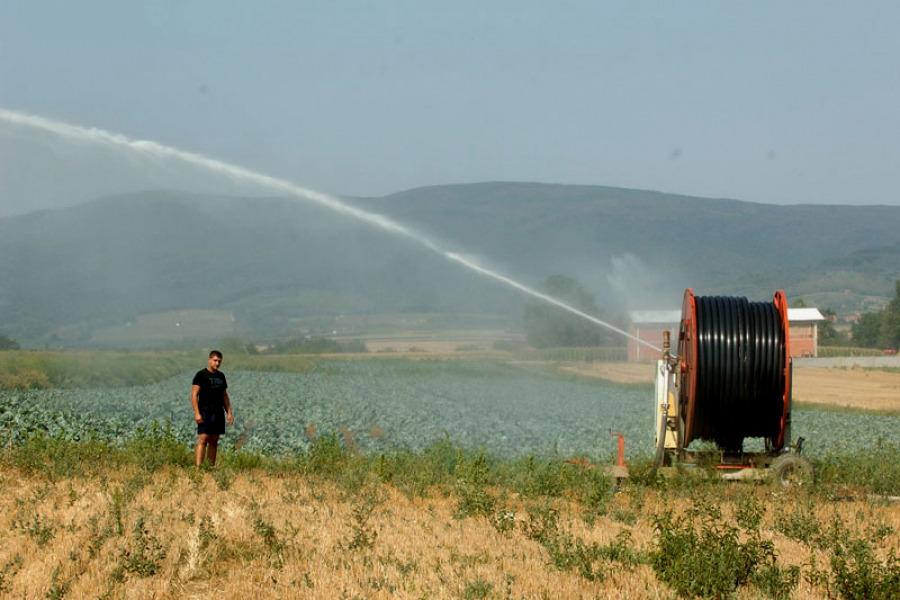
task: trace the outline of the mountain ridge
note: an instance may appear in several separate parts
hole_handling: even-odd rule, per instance
[[[409,240],[402,240],[311,203],[289,198],[246,198],[156,190],[101,198],[77,206],[39,211],[0,219],[0,322],[4,332],[32,343],[57,343],[60,330],[77,331],[71,342],[89,344],[95,328],[129,321],[139,314],[199,307],[234,310],[238,334],[273,335],[299,330],[298,319],[411,311],[500,315],[513,322],[525,301],[520,295],[462,269]],[[853,312],[889,296],[900,273],[900,206],[776,205],[609,187],[515,182],[486,182],[416,188],[381,197],[347,199],[349,204],[384,215],[442,242],[447,250],[474,255],[485,264],[534,287],[557,272],[578,278],[611,310],[678,306],[683,287],[693,287],[701,294],[768,296],[779,287],[808,299],[825,298],[843,312]]]

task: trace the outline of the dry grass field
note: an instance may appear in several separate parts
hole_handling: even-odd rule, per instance
[[[796,403],[833,407],[857,409],[900,414],[900,373],[876,369],[795,367],[793,371],[793,398]],[[589,377],[594,377],[625,384],[653,383],[655,375],[654,365],[644,363],[611,362],[607,363],[572,363],[559,365],[559,369],[563,372]]]
[[[883,561],[887,549],[900,547],[900,505],[867,501],[864,495],[831,503],[751,485],[715,486],[678,494],[632,485],[607,500],[600,510],[570,500],[528,498],[488,489],[496,502],[488,514],[460,516],[460,497],[451,491],[434,488],[423,495],[405,495],[392,486],[370,481],[351,492],[333,482],[306,475],[258,470],[197,472],[190,468],[165,467],[149,473],[132,466],[79,477],[52,478],[5,467],[0,471],[0,596],[8,598],[462,598],[677,598],[675,591],[658,579],[646,559],[630,560],[652,552],[656,537],[651,516],[672,508],[677,515],[708,500],[721,506],[723,522],[734,523],[761,509],[760,539],[773,542],[780,566],[801,568],[791,599],[826,598],[826,589],[815,582],[811,563],[827,569],[828,555],[805,537],[838,517],[853,534],[875,540]],[[577,561],[578,549],[591,546],[618,549],[604,560]],[[766,598],[756,586],[740,586],[736,598]],[[540,526],[540,515],[557,515],[552,527]]]
[[[794,369],[793,397],[795,401],[806,404],[823,405],[895,413],[900,413],[900,372],[892,372],[875,369],[849,368],[818,368],[805,367]]]
[[[388,335],[371,335],[354,338],[362,340],[371,353],[393,353],[414,354],[423,353],[452,356],[460,352],[497,354],[492,349],[493,344],[498,341],[521,340],[521,335],[505,330],[460,330],[456,331],[396,331]],[[337,340],[343,339],[338,335]]]
[[[587,377],[599,378],[616,383],[627,384],[645,384],[652,385],[655,381],[655,364],[630,362],[595,362],[593,363],[563,363],[558,367],[561,372]]]

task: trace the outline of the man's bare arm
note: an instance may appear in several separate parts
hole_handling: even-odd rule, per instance
[[[224,393],[224,406],[226,413],[226,420],[229,425],[232,425],[234,422],[234,418],[231,405],[230,398],[226,389]]]
[[[195,417],[195,422],[200,425],[203,421],[202,416],[199,410],[199,398],[200,386],[196,385],[192,385],[191,394],[191,402],[193,409]]]

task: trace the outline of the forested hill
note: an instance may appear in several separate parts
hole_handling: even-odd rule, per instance
[[[425,248],[311,204],[295,200],[226,198],[157,191],[105,198],[74,207],[0,219],[0,331],[33,343],[63,338],[88,342],[95,328],[128,321],[141,314],[188,308],[220,308],[233,312],[239,333],[288,331],[301,318],[355,314],[429,312],[501,315],[514,319],[521,314],[521,296],[450,263]],[[485,264],[534,286],[553,273],[575,276],[603,303],[651,308],[679,306],[682,288],[692,286],[700,293],[744,294],[758,300],[780,287],[816,303],[850,311],[869,299],[889,296],[900,273],[900,206],[779,206],[603,187],[507,183],[424,187],[380,198],[353,199],[349,202],[421,229],[454,251],[478,257]]]
[[[900,206],[773,205],[726,199],[711,199],[611,187],[499,182],[419,188],[364,202],[366,207],[410,223],[480,255],[514,267],[518,273],[539,274],[557,272],[583,277],[599,289],[603,281],[614,284],[624,279],[629,292],[639,294],[642,289],[655,297],[692,286],[700,293],[743,294],[762,297],[783,286],[792,296],[804,295],[809,301],[851,312],[893,295],[894,281],[900,277]],[[634,299],[643,307],[680,304],[642,297]]]

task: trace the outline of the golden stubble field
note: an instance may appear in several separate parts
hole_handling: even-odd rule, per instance
[[[553,567],[545,548],[525,534],[529,506],[540,501],[507,496],[503,506],[513,526],[504,532],[485,517],[456,518],[457,499],[436,489],[424,497],[410,497],[390,486],[372,482],[350,494],[332,484],[297,474],[202,472],[168,467],[150,474],[131,467],[89,477],[54,480],[6,468],[0,474],[0,596],[11,598],[571,598],[676,598],[674,591],[659,582],[646,564],[630,567],[611,562],[603,581],[589,581],[574,571]],[[557,499],[561,529],[586,542],[609,542],[627,530],[636,550],[649,550],[655,542],[651,516],[669,506],[680,512],[699,499],[688,494],[671,496],[636,486],[615,494],[601,517],[584,519],[584,506]],[[751,495],[766,507],[762,536],[773,541],[781,564],[805,566],[816,551],[775,531],[773,524],[777,516],[803,500],[762,486],[738,485],[715,488],[726,519],[732,517],[736,500]],[[890,532],[882,547],[900,546],[900,506],[858,499],[811,504],[817,519],[825,524],[834,514],[861,530],[878,525]],[[801,578],[793,599],[823,598],[826,592]],[[737,598],[760,598],[752,588],[740,589]],[[824,554],[817,563],[828,564]]]
[[[900,414],[900,373],[876,369],[844,368],[795,367],[793,371],[793,400],[798,403],[828,407],[857,409]],[[656,366],[644,363],[609,362],[588,364],[580,363],[563,364],[558,367],[562,372],[588,377],[593,377],[626,384],[653,384]]]

